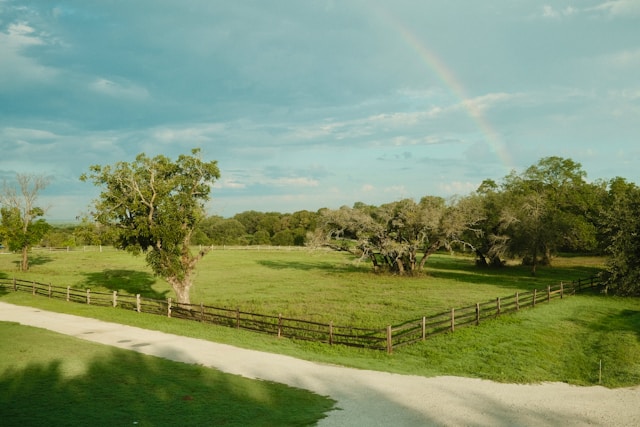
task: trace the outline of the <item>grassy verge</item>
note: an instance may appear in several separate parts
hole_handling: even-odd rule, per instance
[[[430,338],[423,342],[398,349],[390,356],[383,352],[289,340],[233,329],[103,307],[97,307],[63,302],[21,293],[2,295],[3,301],[27,305],[182,335],[264,351],[283,354],[319,362],[337,364],[358,368],[425,376],[451,375],[481,378],[504,382],[529,383],[556,381],[579,385],[600,385],[599,365],[602,361],[602,385],[608,387],[622,387],[640,384],[640,300],[588,295],[577,296],[528,309],[485,322],[479,327],[468,327],[455,332]]]
[[[37,426],[48,425],[135,425],[144,426],[167,425],[222,425],[235,426],[258,425],[314,425],[333,406],[334,401],[309,392],[270,382],[252,380],[193,365],[183,364],[88,342],[43,330],[0,321],[0,415],[4,425]]]

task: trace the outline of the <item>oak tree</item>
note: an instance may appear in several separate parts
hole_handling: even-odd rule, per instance
[[[197,225],[205,216],[205,202],[209,200],[211,185],[220,175],[216,161],[205,162],[200,158],[200,149],[193,149],[190,155],[181,155],[174,161],[162,155],[150,158],[143,153],[138,155],[133,163],[121,162],[105,166],[95,165],[90,167],[90,172],[81,176],[82,181],[91,181],[103,190],[95,202],[93,215],[97,222],[114,229],[116,246],[135,254],[146,253],[146,261],[156,275],[164,278],[173,287],[178,303],[189,304],[193,273],[197,263],[207,252],[206,248],[195,254],[191,250],[191,237]]]

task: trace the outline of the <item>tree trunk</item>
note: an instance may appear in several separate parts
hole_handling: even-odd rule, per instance
[[[429,256],[436,252],[440,247],[441,246],[441,242],[442,241],[438,240],[435,242],[426,249],[423,255],[419,265],[419,271],[423,270],[425,264]]]
[[[397,256],[395,260],[397,270],[399,275],[403,275],[405,274],[405,270],[403,262],[400,256]]]
[[[488,267],[488,263],[485,256],[480,250],[476,248],[475,250],[476,258],[476,265],[480,267]]]
[[[167,280],[171,285],[176,295],[177,303],[186,305],[190,304],[190,289],[192,285],[190,278],[186,278],[182,280],[175,278],[167,278]]]
[[[532,261],[532,270],[531,272],[532,276],[536,276],[537,272],[537,261],[538,263],[537,256],[538,252],[536,247],[534,247]]]
[[[21,271],[25,272],[27,271],[29,267],[28,258],[28,247],[23,247],[22,250],[21,269]]]

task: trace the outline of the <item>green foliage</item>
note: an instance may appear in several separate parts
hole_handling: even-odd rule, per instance
[[[236,214],[232,219],[238,221],[244,228],[248,237],[246,240],[250,245],[267,245],[272,244],[278,246],[305,246],[307,233],[315,231],[317,224],[318,214],[304,210],[295,212],[291,214],[285,214],[274,212],[258,212],[253,210]],[[244,242],[239,242],[236,244],[241,244]]]
[[[608,263],[609,278],[608,279],[611,290],[620,295],[640,295],[640,215],[640,189],[635,184],[627,183],[624,179],[619,178],[611,181],[607,201],[607,208],[603,214],[604,219],[603,223],[605,236],[608,243],[607,251],[610,256]]]
[[[324,209],[321,213],[320,227],[323,234],[316,234],[321,245],[324,236],[324,244],[339,250],[351,251],[355,247],[360,255],[371,260],[376,269],[393,272],[401,275],[413,274],[422,270],[428,257],[442,247],[450,248],[453,243],[463,243],[462,236],[483,218],[484,214],[476,198],[466,198],[454,199],[448,204],[441,197],[423,197],[418,204],[413,199],[406,199],[376,207],[357,203],[354,208],[342,207],[337,210]]]
[[[18,208],[1,208],[1,214],[2,218],[0,226],[0,235],[8,244],[8,248],[12,251],[20,252],[24,249],[30,248],[34,245],[39,243],[44,236],[50,229],[50,225],[42,218],[36,219],[44,214],[43,209],[36,208],[32,209],[27,218],[23,216]]]
[[[112,166],[91,165],[90,173],[82,176],[81,180],[91,180],[95,185],[103,188],[95,207],[94,217],[98,223],[111,227],[116,233],[116,246],[135,254],[146,252],[146,259],[155,274],[165,278],[174,286],[179,302],[189,302],[190,277],[198,261],[204,253],[194,256],[190,251],[191,236],[197,225],[204,217],[204,203],[209,199],[210,185],[220,176],[216,161],[204,162],[199,158],[199,149],[194,149],[191,156],[180,155],[175,162],[162,155],[150,158],[140,153],[132,163],[119,162]]]
[[[10,250],[22,252],[21,270],[25,271],[29,268],[28,257],[28,251],[34,245],[39,243],[50,227],[43,218],[45,211],[35,205],[38,195],[49,183],[49,179],[43,176],[23,174],[16,174],[17,188],[4,183],[0,198],[1,213],[2,219],[0,223],[0,241],[6,240]]]
[[[503,184],[499,185],[492,181],[485,181],[478,190],[478,194],[482,197],[486,211],[486,219],[481,225],[482,232],[476,245],[481,259],[490,258],[492,264],[501,264],[500,260],[504,257],[520,257],[531,266],[534,275],[539,264],[545,265],[550,263],[552,258],[560,249],[572,251],[590,251],[597,247],[595,218],[600,208],[599,199],[599,186],[585,182],[586,174],[579,163],[558,157],[546,157],[520,174],[512,173],[504,178]]]

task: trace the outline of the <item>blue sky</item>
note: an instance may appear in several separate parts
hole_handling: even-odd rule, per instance
[[[405,0],[244,0],[29,1],[0,0],[0,178],[12,180],[16,173],[48,174],[53,181],[39,199],[51,219],[72,219],[88,209],[98,190],[77,178],[92,165],[133,160],[138,153],[174,157],[200,146],[205,160],[217,160],[222,177],[213,187],[209,213],[228,217],[246,210],[289,212],[350,205],[357,201],[374,204],[427,195],[451,196],[469,194],[486,178],[499,180],[513,169],[520,171],[547,156],[562,156],[581,163],[590,180],[622,177],[640,184],[640,0],[519,1]]]

